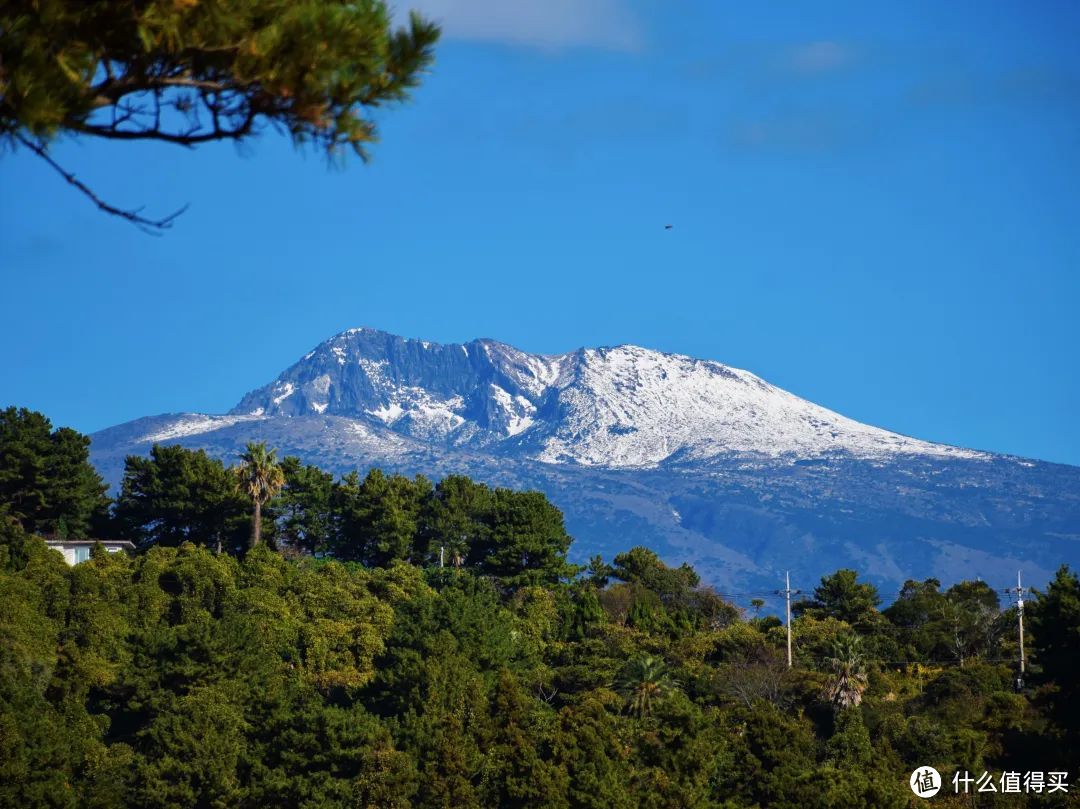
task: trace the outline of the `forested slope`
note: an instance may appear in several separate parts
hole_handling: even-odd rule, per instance
[[[187,449],[131,461],[119,501],[110,505],[85,467],[85,444],[22,411],[5,411],[0,451],[0,806],[136,807],[901,807],[916,802],[907,781],[915,767],[935,766],[949,783],[953,773],[1065,772],[1072,782],[1080,765],[1077,663],[1080,658],[1080,581],[1065,567],[1025,608],[1029,673],[1016,687],[1017,613],[1009,599],[983,582],[909,582],[890,605],[853,570],[839,570],[795,602],[792,668],[785,660],[785,628],[757,602],[744,611],[701,582],[692,567],[670,567],[641,547],[580,569],[565,562],[570,541],[558,512],[541,495],[490,489],[460,477],[432,483],[376,474],[339,480],[288,460],[282,487],[263,511],[267,542],[246,548],[250,504],[238,492],[234,471]],[[33,532],[87,535],[96,524],[134,538],[140,550],[130,557],[96,548],[90,561],[71,568]],[[960,806],[1076,806],[1076,790],[952,796],[950,784],[935,801]]]

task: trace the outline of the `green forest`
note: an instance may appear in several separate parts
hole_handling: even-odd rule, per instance
[[[88,460],[89,438],[23,408],[0,411],[0,806],[25,807],[665,807],[898,807],[922,805],[907,781],[916,767],[934,766],[947,784],[931,802],[945,806],[1078,806],[1080,759],[1080,579],[1065,566],[1023,604],[1027,677],[1017,684],[1020,651],[1016,599],[984,582],[908,581],[899,593],[882,594],[851,569],[829,574],[793,603],[793,661],[788,667],[782,598],[763,597],[740,604],[709,586],[687,565],[672,567],[627,536],[627,551],[580,566],[567,561],[571,543],[560,512],[540,493],[494,489],[464,477],[429,480],[372,472],[338,477],[252,444],[230,465],[178,446],[157,446],[147,458],[130,457],[114,499]],[[132,555],[94,548],[89,561],[70,567],[41,537],[127,539],[137,546]],[[990,775],[997,791],[954,794],[951,778],[958,771]],[[1004,775],[1046,772],[1048,786],[1005,792]],[[1053,771],[1067,773],[1068,791],[1048,788]]]

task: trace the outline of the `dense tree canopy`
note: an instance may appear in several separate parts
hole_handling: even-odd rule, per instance
[[[147,458],[132,456],[126,460],[124,476],[115,511],[115,521],[118,535],[144,547],[155,545],[175,546],[187,542],[233,550],[245,544],[248,501],[236,486],[235,478],[220,461],[209,457],[202,451],[191,451],[179,446],[163,446],[155,445]]]
[[[572,540],[565,530],[562,514],[540,493],[493,489],[462,477],[450,477],[434,485],[421,476],[412,479],[373,470],[363,477],[354,471],[335,481],[333,476],[288,457],[278,466],[267,447],[250,447],[238,465],[230,468],[202,452],[174,446],[153,446],[148,457],[128,457],[111,531],[144,547],[189,542],[233,553],[245,546],[243,515],[252,512],[252,538],[256,527],[277,548],[295,553],[325,555],[371,567],[384,567],[399,561],[426,565],[439,563],[496,578],[508,587],[558,582],[576,571],[565,559]],[[275,467],[281,472],[272,489],[263,488],[263,479]],[[252,491],[258,492],[260,500],[252,501]]]
[[[780,648],[763,624],[735,619],[720,630],[705,622],[678,635],[620,624],[618,615],[603,608],[582,628],[573,611],[583,591],[574,583],[506,589],[468,569],[420,567],[398,562],[368,570],[337,562],[287,558],[263,545],[238,558],[192,545],[156,546],[134,558],[99,553],[73,569],[10,522],[0,532],[0,797],[2,805],[187,807],[191,806],[606,807],[899,807],[908,805],[907,776],[917,764],[951,770],[1076,769],[1075,747],[1052,740],[1067,732],[1038,691],[1014,695],[1008,667],[975,659],[951,666],[900,666],[876,660],[851,626],[827,662],[778,674],[775,688],[745,699],[727,686],[748,671],[746,648]],[[1057,592],[1041,612],[1049,661],[1062,641],[1054,639]],[[1060,580],[1075,589],[1071,572]]]
[[[1066,771],[1072,784],[1080,764],[1075,663],[1080,650],[1080,581],[1067,567],[1027,605],[1029,684],[1016,691],[1017,617],[984,582],[908,582],[892,606],[879,612],[877,594],[848,569],[827,577],[793,624],[795,666],[786,667],[784,627],[770,615],[749,617],[703,584],[691,566],[670,566],[641,546],[577,570],[565,561],[569,542],[559,514],[540,494],[493,489],[461,477],[432,482],[378,473],[334,477],[286,457],[283,490],[268,500],[262,518],[267,542],[247,549],[248,503],[228,468],[198,451],[157,446],[148,458],[130,458],[114,519],[141,542],[133,557],[94,551],[89,562],[70,568],[16,519],[0,518],[0,806],[108,807],[498,807],[876,809],[913,805],[907,778],[916,766],[934,766],[949,780],[953,772]],[[1071,794],[978,795],[978,806],[1070,806],[1078,799]],[[6,514],[29,499],[16,487],[4,489]],[[39,437],[53,432],[21,412]],[[974,805],[946,793],[941,805]],[[50,472],[33,479],[48,492]]]

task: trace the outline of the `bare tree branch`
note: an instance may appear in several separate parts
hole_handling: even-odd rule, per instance
[[[160,219],[151,219],[143,216],[138,212],[142,209],[128,210],[118,208],[104,201],[87,186],[76,178],[74,174],[66,170],[55,161],[43,144],[36,143],[20,134],[16,133],[16,139],[44,160],[70,184],[87,196],[99,209],[109,214],[125,219],[151,235],[160,235],[161,231],[171,228],[175,220],[187,210],[187,205]]]

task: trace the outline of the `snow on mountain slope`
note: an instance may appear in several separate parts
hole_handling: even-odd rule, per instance
[[[906,454],[976,458],[983,454],[921,441],[858,423],[770,385],[753,374],[712,362],[630,346],[581,350],[557,356],[533,355],[493,340],[476,340],[464,345],[445,345],[401,338],[371,329],[350,329],[322,343],[269,385],[246,395],[229,417],[328,415],[377,420],[395,432],[418,440],[459,447],[474,447],[546,462],[612,467],[652,467],[670,460],[697,461],[724,455],[822,457],[839,454],[864,458]]]
[[[217,416],[192,413],[184,413],[163,424],[156,424],[145,434],[137,438],[138,442],[157,443],[164,443],[184,437],[208,433],[228,427],[240,422],[253,421],[262,418],[261,414],[243,415]]]
[[[653,466],[678,454],[681,460],[700,460],[728,452],[770,456],[819,457],[842,453],[857,457],[876,457],[899,453],[975,457],[980,453],[922,441],[861,424],[770,385],[753,374],[716,363],[629,346],[584,351],[574,382],[558,392],[563,417],[537,458],[550,462],[570,461],[599,466]]]

